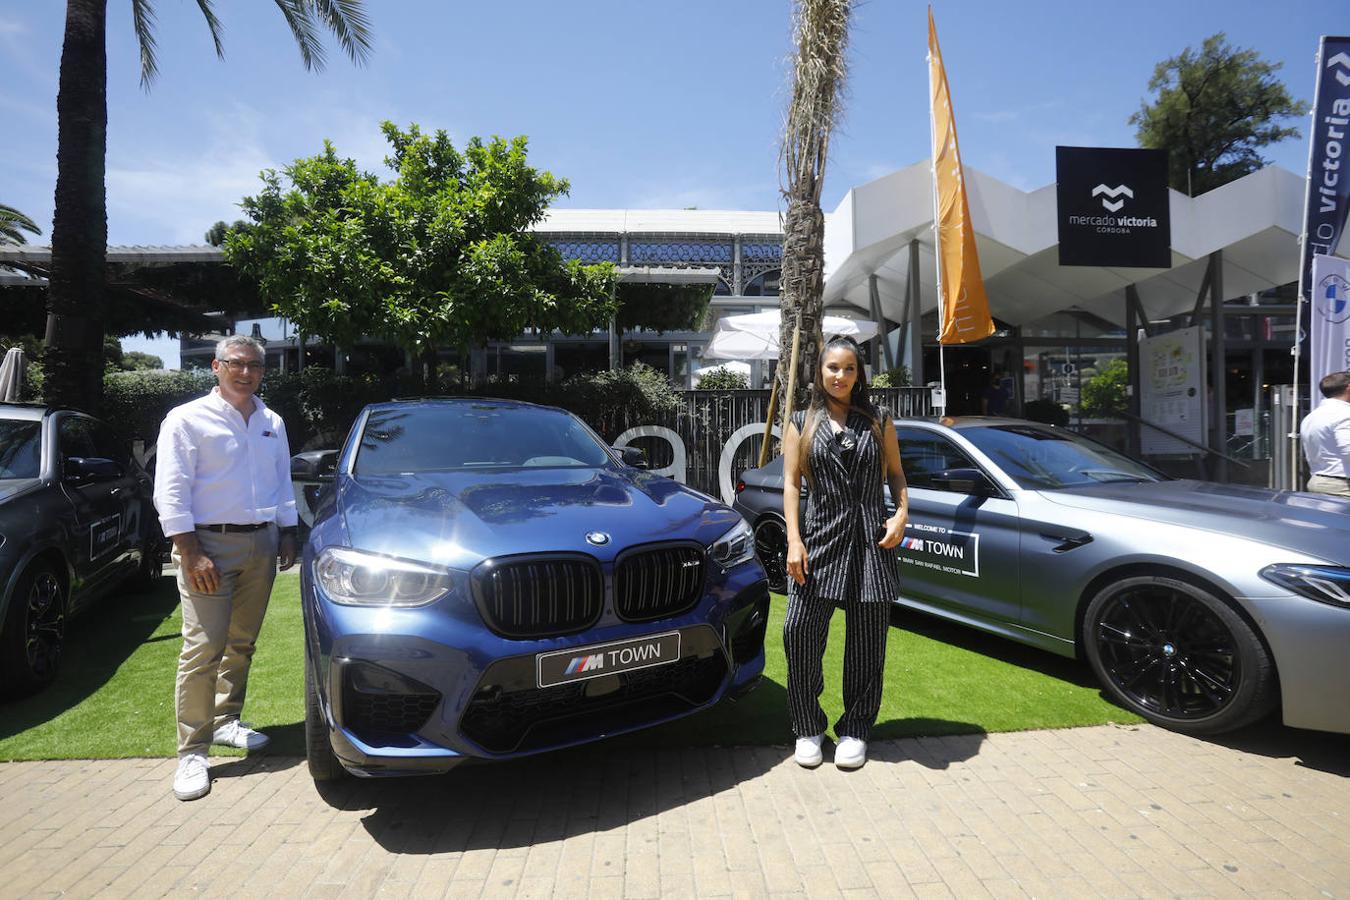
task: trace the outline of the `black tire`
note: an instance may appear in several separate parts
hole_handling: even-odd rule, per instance
[[[64,583],[52,564],[40,561],[30,564],[18,580],[0,631],[0,695],[11,697],[27,696],[44,688],[56,678],[64,646],[67,599]]]
[[[1103,589],[1090,602],[1085,612],[1084,651],[1098,678],[1118,703],[1161,727],[1193,735],[1217,734],[1243,727],[1269,714],[1278,701],[1277,680],[1271,658],[1259,636],[1235,610],[1208,590],[1169,576],[1141,576],[1124,579]]]
[[[135,574],[131,576],[127,583],[129,589],[136,593],[147,593],[159,585],[162,575],[161,552],[161,540],[153,535],[148,537],[142,546],[141,560]]]
[[[754,528],[755,553],[768,577],[768,586],[771,591],[777,593],[787,593],[787,572],[786,568],[787,538],[785,525],[783,521],[771,515],[764,515],[756,524]]]
[[[311,662],[307,651],[304,666],[305,698],[305,729],[307,766],[313,780],[317,783],[333,782],[347,777],[348,773],[338,760],[332,749],[327,723],[318,699]]]

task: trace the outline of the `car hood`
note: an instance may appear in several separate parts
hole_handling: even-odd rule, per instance
[[[1111,513],[1245,537],[1341,564],[1350,564],[1350,501],[1323,495],[1190,480],[1175,480],[1150,483],[1113,483],[1039,492],[1042,497],[1055,504],[1101,513]]]
[[[350,544],[356,548],[468,570],[486,557],[535,552],[584,552],[606,560],[632,544],[683,539],[709,544],[741,519],[733,510],[676,482],[644,472],[592,468],[516,469],[506,472],[469,471],[370,477],[341,477],[338,486],[338,503]],[[607,544],[593,546],[585,537],[594,531],[609,535]]]
[[[17,479],[6,479],[0,480],[0,504],[24,493],[40,484],[40,479],[34,478],[19,478]]]

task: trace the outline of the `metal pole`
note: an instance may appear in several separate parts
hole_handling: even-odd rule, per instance
[[[941,340],[944,301],[943,283],[942,249],[939,216],[939,203],[936,170],[936,159],[938,152],[935,116],[933,106],[933,67],[930,54],[929,67],[930,129],[930,144],[932,151],[930,166],[933,207],[933,231],[935,246],[935,270],[937,290],[937,325],[939,360],[939,374],[942,404],[935,409],[938,416],[945,415],[946,406],[945,383],[945,357]]]
[[[1140,382],[1139,365],[1137,289],[1131,284],[1126,287],[1125,297],[1126,315],[1126,344],[1128,383],[1127,410],[1136,419],[1140,414],[1139,389]],[[1127,447],[1132,455],[1139,456],[1141,436],[1138,424],[1132,421],[1127,431]]]
[[[1228,467],[1225,453],[1227,431],[1226,416],[1226,337],[1223,316],[1223,303],[1222,250],[1215,250],[1209,257],[1210,272],[1209,285],[1211,305],[1211,409],[1213,417],[1211,427],[1211,445],[1220,454],[1215,459],[1215,481],[1228,482]]]
[[[1288,483],[1297,489],[1299,482],[1301,450],[1299,446],[1300,403],[1299,377],[1301,358],[1303,319],[1303,310],[1305,303],[1306,278],[1311,260],[1306,259],[1308,211],[1312,192],[1312,169],[1314,157],[1316,128],[1310,125],[1308,159],[1305,171],[1305,200],[1300,224],[1299,251],[1300,261],[1296,307],[1295,328],[1291,354],[1293,358],[1292,405],[1289,415],[1290,429],[1285,436],[1290,446],[1289,459],[1290,467]],[[1325,35],[1319,41],[1315,67],[1316,76],[1315,89],[1310,115],[1314,123],[1320,98],[1325,40]],[[1315,404],[1310,392],[1310,410]]]
[[[910,346],[911,370],[911,381],[914,386],[923,386],[926,382],[924,370],[921,325],[921,302],[919,270],[919,242],[916,237],[909,243],[909,262],[907,275],[908,317],[908,329],[907,336]]]

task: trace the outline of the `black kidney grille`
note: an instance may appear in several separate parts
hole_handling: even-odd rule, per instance
[[[570,559],[514,560],[494,565],[478,578],[480,609],[488,625],[494,630],[509,637],[530,638],[567,633],[589,627],[599,616],[603,603],[603,582],[599,568],[593,563]]]
[[[631,553],[620,560],[615,571],[615,607],[619,617],[629,621],[648,621],[681,613],[693,607],[701,596],[704,577],[704,555],[701,548],[686,546],[671,546]]]

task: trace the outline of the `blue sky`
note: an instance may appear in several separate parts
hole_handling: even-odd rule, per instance
[[[224,25],[225,61],[217,61],[195,2],[158,0],[159,79],[148,94],[140,88],[129,0],[109,0],[109,235],[113,244],[197,244],[212,221],[236,218],[238,198],[256,191],[258,171],[318,152],[325,137],[370,169],[380,169],[385,147],[377,125],[383,119],[447,130],[459,144],[472,135],[529,135],[532,163],[569,179],[573,190],[558,206],[585,207],[778,209],[777,140],[790,77],[790,3],[785,0],[684,0],[680,3],[414,0],[367,0],[376,38],[369,66],[355,68],[333,47],[324,73],[307,74],[273,2],[230,0],[216,4]],[[1052,183],[1055,145],[1133,146],[1129,115],[1139,107],[1155,63],[1223,29],[1232,41],[1285,66],[1280,74],[1297,97],[1311,102],[1317,35],[1350,31],[1350,12],[1340,3],[1177,0],[1112,3],[1048,0],[946,0],[934,4],[966,164],[1028,190]],[[850,187],[928,157],[924,2],[870,0],[857,7],[851,50],[850,93],[842,126],[833,143],[822,205],[830,211]],[[0,201],[27,211],[49,233],[55,170],[57,75],[65,4],[50,0],[0,0]],[[1306,167],[1307,140],[1285,142],[1268,155],[1298,173]],[[176,361],[169,344],[152,349]]]

